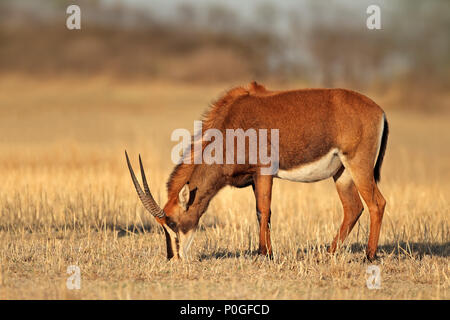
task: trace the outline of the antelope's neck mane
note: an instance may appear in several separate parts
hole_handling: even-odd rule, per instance
[[[229,90],[221,97],[218,100],[211,104],[210,108],[202,115],[202,126],[203,132],[209,129],[215,128],[221,130],[223,122],[228,113],[230,106],[239,99],[251,95],[264,95],[272,93],[263,86],[253,81],[246,87],[235,87]],[[197,164],[193,164],[194,154],[194,149],[193,145],[196,141],[192,141],[190,151],[191,163],[189,164],[181,162],[175,167],[170,176],[167,184],[168,200],[177,199],[179,193],[181,189],[190,179]],[[207,145],[204,141],[202,147],[202,152]]]

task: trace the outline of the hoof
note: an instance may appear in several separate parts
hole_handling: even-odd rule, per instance
[[[260,250],[259,249],[258,253],[260,256],[265,257],[266,257],[272,260],[273,258],[273,253],[271,252],[267,253],[266,251]]]
[[[371,254],[367,253],[366,256],[367,261],[369,262],[373,262],[377,260],[378,258],[376,254]]]

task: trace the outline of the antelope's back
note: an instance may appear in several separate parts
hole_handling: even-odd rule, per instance
[[[342,140],[348,140],[348,137],[364,137],[364,131],[369,131],[377,127],[384,112],[375,102],[363,95],[353,91],[342,89],[304,89],[289,91],[266,91],[243,96],[236,100],[229,108],[223,124],[226,129],[269,129],[279,129],[279,149],[280,169],[313,161],[321,157],[333,148],[339,148]]]

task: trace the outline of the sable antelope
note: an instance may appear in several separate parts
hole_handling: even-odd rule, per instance
[[[203,129],[215,128],[223,132],[227,129],[279,128],[279,170],[272,175],[262,175],[259,170],[263,164],[193,164],[180,163],[174,169],[167,184],[168,200],[162,210],[154,200],[147,184],[140,155],[139,159],[144,191],[140,187],[126,153],[127,163],[138,195],[144,206],[162,226],[166,237],[167,258],[185,258],[200,218],[207,208],[210,201],[226,184],[240,188],[252,186],[256,200],[256,209],[260,227],[259,242],[259,254],[273,256],[270,237],[271,196],[273,177],[301,182],[314,182],[333,177],[344,211],[343,222],[329,249],[330,253],[334,253],[338,245],[344,241],[364,210],[359,194],[367,205],[370,213],[370,234],[366,253],[369,261],[375,258],[383,214],[386,202],[377,186],[388,137],[388,123],[382,109],[370,99],[359,93],[343,89],[308,89],[285,91],[268,91],[261,85],[253,82],[246,88],[240,87],[230,90],[212,106],[203,119]],[[204,149],[209,142],[203,142]],[[194,150],[189,155],[193,157]]]

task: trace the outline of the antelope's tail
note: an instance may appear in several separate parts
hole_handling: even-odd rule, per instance
[[[384,121],[384,123],[382,135],[380,148],[377,159],[374,169],[374,174],[375,182],[379,183],[380,179],[380,176],[381,168],[383,161],[386,149],[388,138],[389,132],[389,128],[387,120],[385,115],[383,115]]]

